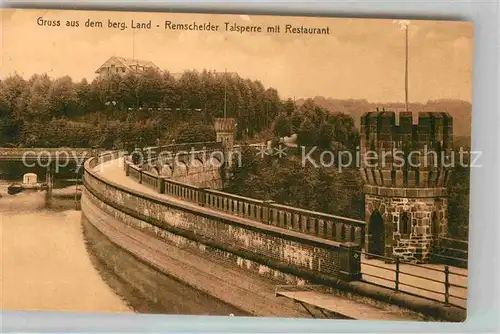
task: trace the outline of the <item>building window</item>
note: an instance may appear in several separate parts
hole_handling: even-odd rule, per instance
[[[399,228],[399,232],[402,234],[409,234],[411,230],[411,223],[410,218],[408,212],[404,212],[400,214]]]

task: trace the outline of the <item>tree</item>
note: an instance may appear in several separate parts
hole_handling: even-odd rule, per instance
[[[203,108],[202,97],[202,85],[200,76],[197,71],[185,71],[179,80],[179,93],[181,97],[180,105],[181,109],[198,108]]]
[[[94,102],[91,95],[91,88],[86,79],[84,77],[80,82],[75,85],[75,92],[76,96],[77,104],[78,115],[83,115],[87,111],[92,108]]]
[[[180,97],[178,93],[178,85],[174,77],[168,72],[164,72],[162,75],[162,99],[161,103],[163,107],[176,107],[180,105]]]
[[[215,131],[213,126],[200,123],[184,123],[180,124],[174,136],[175,142],[180,143],[189,143],[211,141],[215,141],[216,137]]]
[[[161,104],[163,96],[164,91],[163,77],[158,70],[150,69],[145,72],[138,75],[137,86],[137,92],[139,101],[141,106],[146,107],[157,107]]]
[[[334,139],[334,128],[333,124],[332,124],[327,121],[323,121],[319,127],[318,131],[317,140],[317,144],[319,148],[324,149],[326,150],[331,148],[333,137]]]
[[[288,136],[292,133],[292,127],[290,122],[288,118],[285,114],[280,114],[275,120],[273,126],[273,133],[279,137]]]
[[[77,95],[74,89],[72,80],[69,76],[65,76],[55,80],[51,85],[47,93],[50,112],[50,115],[57,116],[55,117],[67,116],[71,117],[76,115],[77,99]]]
[[[22,77],[17,74],[8,77],[2,81],[1,91],[1,95],[5,103],[4,111],[9,114],[4,116],[20,119],[24,118],[24,112],[29,92],[29,84]]]
[[[317,144],[318,140],[317,129],[314,123],[308,118],[306,118],[301,124],[299,128],[299,130],[297,134],[297,144],[304,146],[314,146]]]
[[[285,101],[283,109],[286,114],[286,115],[290,117],[297,109],[297,108],[293,99],[289,98]]]
[[[51,107],[49,99],[49,94],[52,84],[52,80],[46,74],[40,75],[34,74],[30,79],[28,83],[30,87],[29,90],[29,95],[26,107],[26,118],[33,119],[50,119],[51,115]]]

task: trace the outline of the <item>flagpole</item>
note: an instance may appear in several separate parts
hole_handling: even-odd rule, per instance
[[[227,108],[226,100],[227,96],[227,68],[225,68],[224,83],[224,118],[226,118]]]
[[[405,109],[407,113],[408,111],[408,25],[406,25],[405,28]]]

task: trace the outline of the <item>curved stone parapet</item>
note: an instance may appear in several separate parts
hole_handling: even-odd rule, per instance
[[[115,161],[120,155],[115,153],[104,155],[86,161],[84,177],[85,190],[82,199],[82,214],[86,221],[127,251],[131,252],[143,262],[156,266],[153,256],[147,249],[150,240],[140,247],[125,239],[140,232],[140,238],[150,237],[160,242],[197,253],[200,257],[248,271],[276,283],[297,284],[308,282],[320,282],[332,285],[341,280],[349,281],[358,277],[360,268],[359,257],[354,253],[360,250],[359,245],[347,242],[336,242],[262,223],[210,208],[210,204],[200,207],[194,192],[190,193],[186,185],[182,185],[182,192],[189,200],[156,193],[151,185],[134,187],[123,185],[108,179],[102,175],[102,164]],[[214,288],[213,294],[218,298],[239,308],[245,309],[236,302],[237,296],[228,296]],[[123,231],[121,236],[115,235],[117,229]],[[169,181],[166,189],[176,184]]]
[[[132,179],[154,190],[159,194],[163,194],[189,202],[195,203],[200,206],[242,217],[256,222],[279,227],[285,230],[289,230],[316,236],[325,239],[340,242],[350,242],[363,246],[365,233],[365,222],[359,220],[313,211],[302,209],[280,204],[270,201],[259,200],[229,193],[203,186],[199,186],[172,178],[154,174],[146,171],[126,160],[125,165],[126,175]]]
[[[249,215],[256,212],[255,208],[248,203],[233,201],[247,216],[239,217],[230,212],[213,209],[218,204],[222,206],[216,191],[206,193],[196,187],[168,180],[156,179],[165,183],[165,193],[178,195],[175,201],[171,196],[164,196],[155,192],[147,193],[118,184],[104,178],[97,173],[92,173],[92,165],[98,163],[94,158],[85,163],[84,184],[87,192],[98,202],[106,203],[110,207],[138,220],[148,222],[157,228],[184,233],[195,239],[202,238],[205,242],[213,244],[219,249],[239,249],[245,254],[265,263],[272,262],[279,269],[282,265],[295,267],[298,274],[310,277],[325,275],[335,277],[347,275],[354,270],[349,268],[351,259],[347,256],[359,246],[348,241],[333,241],[297,232],[269,223],[265,224],[248,218]],[[277,216],[279,205],[270,204],[274,207],[267,215]],[[157,184],[145,183],[147,187],[156,190]],[[104,162],[115,157],[101,158],[100,162]]]
[[[225,158],[222,144],[217,142],[198,142],[200,143],[178,144],[173,144],[147,148],[141,151],[136,151],[131,153],[128,160],[133,163],[130,171],[133,176],[137,177],[142,173],[143,180],[153,182],[150,177],[162,177],[196,186],[217,189],[222,189],[223,183],[221,172]]]
[[[380,288],[372,295],[369,284],[357,281],[360,276],[360,245],[345,240],[356,237],[356,233],[346,233],[345,225],[363,227],[363,222],[340,217],[302,210],[200,188],[154,175],[148,176],[156,182],[136,182],[144,177],[144,171],[133,171],[131,163],[120,166],[122,155],[114,151],[86,161],[84,167],[84,192],[82,196],[82,213],[85,232],[90,248],[119,284],[126,284],[150,305],[149,311],[170,313],[164,299],[170,298],[161,285],[168,281],[165,276],[173,277],[198,290],[212,301],[208,314],[222,314],[232,309],[234,314],[268,316],[302,317],[308,315],[295,304],[274,296],[274,289],[277,284],[322,284],[349,298],[358,298],[350,292],[360,294],[359,299],[365,301],[363,295],[380,301],[382,308],[394,308],[386,302],[392,300],[392,290]],[[401,307],[434,314],[442,307],[431,302],[411,303],[404,299],[394,299]],[[340,226],[335,235],[344,241],[336,241],[313,235],[315,233],[333,233],[333,226]],[[312,229],[304,232],[295,231],[294,227]],[[338,220],[334,225],[326,224]]]

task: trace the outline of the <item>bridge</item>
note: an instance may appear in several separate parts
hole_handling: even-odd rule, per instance
[[[103,150],[98,150],[87,148],[0,148],[0,161],[12,161],[32,163],[64,163],[75,162],[82,163],[85,159],[97,154]]]

